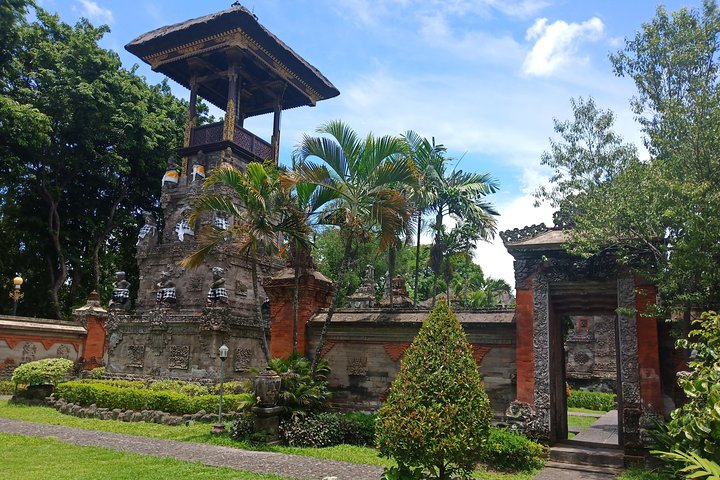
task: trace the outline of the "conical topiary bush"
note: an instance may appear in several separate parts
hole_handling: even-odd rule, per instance
[[[376,425],[376,443],[382,455],[394,458],[399,464],[398,470],[424,472],[425,477],[441,479],[464,478],[470,474],[481,455],[482,447],[487,437],[492,415],[490,405],[463,329],[446,303],[441,301],[429,316],[402,359],[400,371],[392,383],[388,397],[378,413]]]

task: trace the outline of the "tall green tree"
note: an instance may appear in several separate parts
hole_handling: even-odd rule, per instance
[[[340,228],[343,241],[343,254],[337,278],[337,287],[319,338],[318,344],[313,360],[313,370],[319,360],[325,338],[335,310],[338,305],[339,291],[345,287],[346,273],[355,256],[354,245],[369,238],[374,234],[378,235],[381,249],[387,248],[400,231],[407,230],[411,208],[405,196],[395,188],[415,181],[414,169],[406,154],[406,146],[400,138],[389,136],[377,138],[371,134],[362,139],[347,125],[341,121],[332,121],[318,128],[319,137],[304,135],[294,154],[296,161],[296,174],[302,182],[316,185],[320,190],[333,198],[320,213],[318,220],[321,224],[335,225]],[[318,158],[323,164],[314,163],[311,158]]]
[[[417,173],[417,182],[409,188],[408,197],[415,210],[416,220],[416,231],[415,238],[416,242],[413,299],[414,304],[417,308],[418,298],[418,289],[420,262],[421,236],[424,216],[437,199],[438,194],[437,187],[441,185],[440,178],[445,169],[446,156],[444,146],[435,144],[434,138],[432,142],[413,131],[409,131],[402,135],[409,149],[409,154],[415,165]]]
[[[2,51],[11,53],[0,69],[0,209],[3,219],[15,223],[16,247],[21,257],[16,268],[29,277],[27,296],[34,298],[27,314],[62,317],[93,288],[100,288],[110,276],[103,270],[124,264],[135,270],[132,260],[118,257],[116,250],[131,251],[136,233],[123,225],[129,222],[134,223],[140,209],[158,209],[160,166],[182,139],[185,105],[172,96],[166,83],[152,88],[132,71],[124,70],[117,55],[98,46],[98,42],[107,31],[107,27],[95,27],[85,20],[71,26],[35,7],[35,21],[28,21],[21,15],[11,16],[14,45],[5,45]]]
[[[572,139],[566,136],[576,127],[591,134],[588,138],[600,145],[608,138],[616,138],[608,121],[599,129],[596,120],[607,116],[605,112],[577,110],[570,130],[559,132],[564,139],[559,150],[553,148],[550,154],[557,163],[570,168],[552,179],[556,187],[566,184],[572,187],[560,205],[566,216],[573,219],[575,235],[570,248],[576,253],[591,255],[608,248],[620,259],[657,284],[667,306],[717,307],[720,302],[720,271],[716,268],[720,255],[720,192],[716,187],[720,181],[720,139],[717,134],[720,123],[720,99],[718,69],[718,40],[720,36],[720,13],[716,2],[704,1],[702,10],[681,9],[672,13],[660,6],[651,21],[643,25],[633,38],[626,40],[625,47],[610,57],[617,75],[633,78],[638,91],[631,103],[643,130],[650,157],[646,162],[633,159],[632,150],[620,141],[606,142],[608,156],[597,156],[599,168],[587,161],[588,143],[581,150],[574,150]],[[576,172],[592,174],[586,178]]]
[[[253,162],[248,165],[245,171],[240,171],[228,163],[224,163],[214,169],[203,184],[203,192],[196,200],[196,206],[189,218],[194,225],[199,216],[207,212],[220,212],[232,221],[228,229],[222,229],[212,225],[206,225],[199,233],[200,249],[180,262],[183,267],[194,268],[200,265],[207,255],[221,244],[230,242],[240,253],[247,255],[250,261],[254,304],[258,325],[264,325],[261,306],[257,268],[260,257],[280,254],[286,249],[280,238],[287,236],[293,241],[301,243],[305,241],[305,228],[298,215],[288,213],[288,209],[293,208],[288,187],[289,182],[283,182],[281,172],[273,165]],[[266,361],[270,360],[266,331],[263,336]],[[221,185],[229,188],[232,194],[220,193],[215,187]]]
[[[498,182],[488,174],[481,174],[459,170],[447,171],[447,167],[444,163],[432,180],[434,184],[435,197],[429,206],[429,210],[434,216],[433,228],[435,236],[431,254],[430,265],[435,275],[433,290],[433,297],[437,296],[437,277],[441,275],[447,246],[445,235],[444,218],[449,215],[475,227],[483,240],[492,239],[496,231],[497,218],[498,214],[493,205],[486,200],[487,195],[494,193],[498,190]]]

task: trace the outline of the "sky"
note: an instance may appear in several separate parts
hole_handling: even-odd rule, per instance
[[[534,207],[532,194],[550,176],[539,160],[554,136],[553,119],[571,119],[570,98],[593,96],[598,106],[616,112],[616,131],[642,150],[642,135],[630,109],[630,99],[636,92],[631,80],[614,76],[608,54],[617,51],[653,17],[659,2],[648,0],[244,0],[240,3],[255,13],[260,23],[323,73],[341,91],[338,97],[318,103],[315,108],[298,108],[283,112],[280,153],[281,161],[289,162],[290,154],[304,133],[313,134],[318,125],[340,118],[361,134],[401,134],[410,129],[445,146],[457,169],[491,174],[500,183],[500,190],[488,198],[499,212],[499,231],[545,222],[552,226],[552,209],[548,206]],[[101,42],[101,46],[117,51],[126,68],[139,63],[139,73],[155,84],[164,78],[122,48],[134,38],[150,30],[229,8],[232,0],[38,0],[39,5],[73,24],[82,16],[95,24],[107,24],[111,30]],[[514,286],[512,260],[498,237],[494,242],[479,244],[474,257],[487,275],[504,279]],[[269,141],[272,129],[272,117],[262,116],[247,120],[244,127]],[[670,12],[683,7],[700,8],[702,0],[675,0],[663,3]],[[189,91],[171,81],[174,95],[187,99]]]

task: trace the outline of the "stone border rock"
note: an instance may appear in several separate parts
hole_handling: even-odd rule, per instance
[[[81,418],[95,418],[103,420],[116,420],[128,422],[139,422],[154,423],[172,426],[185,424],[188,425],[197,422],[213,423],[217,421],[217,414],[210,414],[203,410],[193,414],[176,415],[161,411],[155,410],[145,410],[139,411],[133,410],[101,408],[94,404],[87,406],[72,403],[50,396],[47,400],[47,404],[57,410],[61,413],[71,415]],[[234,420],[237,415],[232,413],[222,415],[226,420]]]

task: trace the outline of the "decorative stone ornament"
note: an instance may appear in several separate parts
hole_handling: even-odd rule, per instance
[[[257,375],[254,382],[255,393],[259,407],[268,408],[276,406],[279,394],[281,379],[279,375],[271,368],[267,366],[266,370]]]
[[[130,291],[129,289],[131,285],[126,279],[126,274],[122,270],[115,273],[116,282],[115,281],[111,300],[109,304],[109,308],[121,308],[128,309],[130,306]]]
[[[213,279],[207,295],[207,306],[212,307],[218,306],[218,304],[226,305],[228,302],[228,295],[227,290],[225,287],[225,280],[222,275],[224,274],[224,269],[217,266],[212,268]]]
[[[160,278],[156,285],[157,289],[156,298],[157,303],[162,304],[173,304],[177,301],[177,296],[175,284],[170,279],[170,273],[166,271],[161,271]]]

